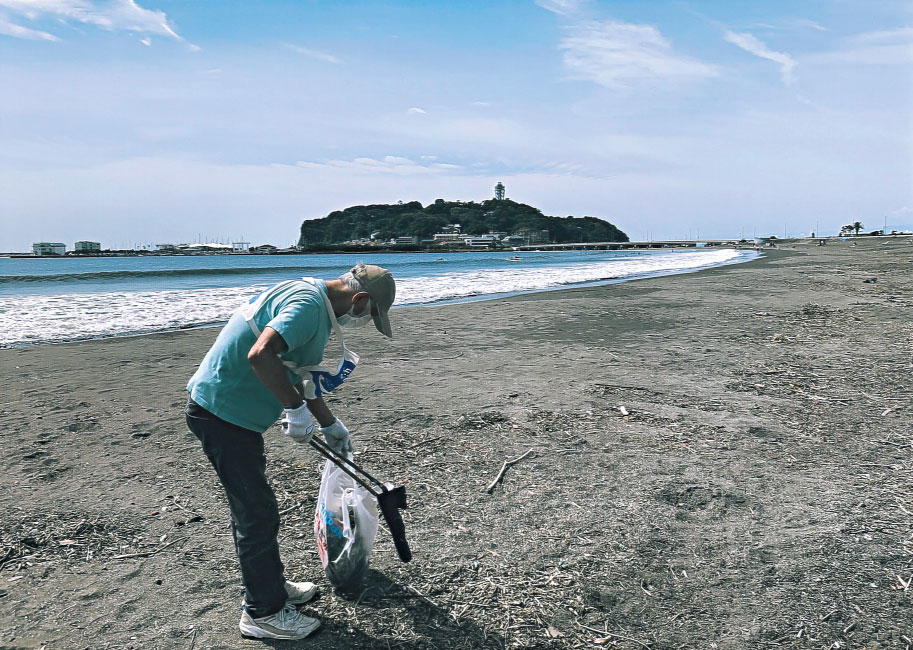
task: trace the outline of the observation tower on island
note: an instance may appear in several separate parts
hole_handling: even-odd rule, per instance
[[[499,181],[494,189],[495,193],[495,200],[503,200],[505,197],[505,186]]]

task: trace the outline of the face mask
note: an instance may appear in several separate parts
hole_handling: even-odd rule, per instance
[[[361,326],[372,320],[371,310],[372,308],[371,301],[369,300],[362,315],[358,316],[354,315],[355,306],[353,305],[347,313],[337,318],[338,323],[341,327],[352,328]]]

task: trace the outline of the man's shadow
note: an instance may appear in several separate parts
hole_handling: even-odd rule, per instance
[[[425,597],[391,580],[379,571],[370,568],[359,592],[342,596],[358,607],[374,610],[374,627],[382,629],[388,623],[392,634],[375,637],[353,627],[353,621],[330,618],[324,619],[320,630],[300,641],[262,640],[263,645],[284,649],[321,650],[343,648],[355,650],[373,648],[395,648],[399,650],[427,650],[435,648],[460,649],[504,649],[507,644],[500,635],[486,632],[471,620],[455,619],[450,613],[452,609],[449,604],[433,597]],[[413,640],[396,638],[392,628],[404,625],[418,638]],[[361,613],[358,617],[363,618],[369,614]]]

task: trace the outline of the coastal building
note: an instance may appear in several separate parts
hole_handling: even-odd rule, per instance
[[[485,234],[476,236],[464,235],[462,238],[465,245],[472,248],[487,248],[492,247],[500,240],[495,234]]]
[[[390,240],[390,243],[394,245],[414,245],[418,244],[418,237],[414,236],[405,236],[403,237],[396,237]]]
[[[460,243],[462,239],[460,224],[450,224],[443,227],[442,231],[433,235],[433,241],[439,244]]]
[[[443,232],[441,233],[437,233],[433,235],[433,241],[440,243],[460,243],[462,235],[458,232]]]
[[[74,247],[76,253],[98,252],[101,250],[101,246],[99,242],[85,241],[76,241]]]
[[[278,251],[276,246],[269,244],[262,244],[262,245],[251,247],[249,250],[250,253],[259,254],[272,254]]]
[[[241,241],[236,242],[232,242],[232,250],[235,252],[245,252],[243,253],[249,252],[250,246],[250,242]]]
[[[66,251],[66,246],[64,243],[42,242],[38,242],[32,244],[33,254],[36,255],[65,255]]]
[[[232,252],[233,248],[231,244],[224,244],[211,242],[209,243],[185,244],[181,244],[176,247],[178,251],[185,253],[221,253]]]

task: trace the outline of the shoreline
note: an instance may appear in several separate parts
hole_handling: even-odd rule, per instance
[[[655,647],[809,647],[903,647],[913,611],[913,590],[905,589],[913,543],[913,405],[910,365],[913,245],[900,242],[779,248],[749,262],[638,281],[396,311],[392,342],[365,328],[346,340],[362,359],[356,371],[327,403],[352,432],[360,464],[383,480],[407,487],[410,508],[403,513],[414,561],[402,565],[385,530],[379,531],[364,592],[350,601],[332,592],[319,565],[312,533],[321,459],[273,429],[264,434],[269,476],[283,514],[280,541],[288,578],[317,582],[323,595],[303,612],[323,619],[323,631],[304,642],[309,649],[425,649],[576,648],[615,634]],[[0,432],[0,598],[8,615],[0,644],[23,648],[150,647],[186,646],[192,625],[195,646],[255,650],[263,644],[237,639],[239,584],[223,491],[184,420],[185,384],[218,332],[212,328],[0,350],[0,399],[5,426]],[[505,461],[521,458],[490,493],[486,489]]]
[[[694,269],[687,269],[651,272],[627,278],[611,278],[576,284],[559,286],[542,289],[525,290],[492,294],[486,294],[422,303],[412,303],[404,305],[394,305],[393,309],[418,308],[489,301],[556,291],[565,291],[632,282],[660,277],[691,274],[732,265],[746,264],[755,261],[772,251],[770,249],[763,251],[747,251],[757,253],[755,257],[742,261],[735,259],[716,263]],[[0,350],[25,348],[34,346],[55,345],[91,341],[151,336],[161,334],[217,327],[223,327],[228,320],[209,323],[190,324],[172,328],[143,332],[127,332],[110,335],[95,336],[54,341],[22,342],[0,345]],[[691,251],[701,249],[681,249]]]

